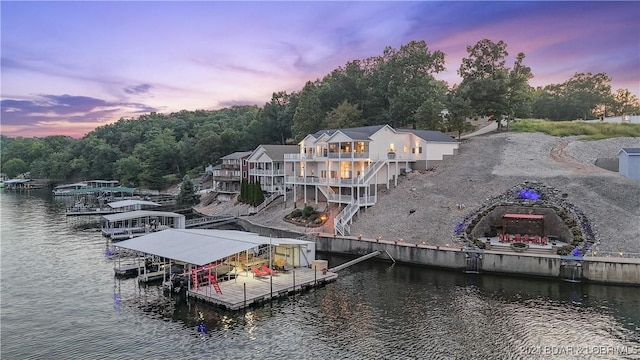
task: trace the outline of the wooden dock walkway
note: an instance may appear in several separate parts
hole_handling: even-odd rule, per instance
[[[279,272],[274,276],[254,277],[252,273],[239,272],[235,279],[218,282],[221,293],[217,293],[213,286],[204,286],[196,290],[187,291],[187,295],[232,310],[237,310],[275,298],[282,297],[333,281],[339,276],[335,273],[318,271],[307,268],[298,268],[285,272]]]

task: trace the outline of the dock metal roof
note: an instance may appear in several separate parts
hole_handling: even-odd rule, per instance
[[[119,208],[123,207],[139,205],[142,206],[161,206],[160,204],[153,202],[149,201],[137,200],[124,200],[120,201],[117,201],[108,203],[108,206],[112,208]]]
[[[119,221],[130,219],[148,217],[159,216],[179,218],[184,218],[184,215],[172,212],[166,212],[146,210],[137,210],[133,211],[113,214],[103,215],[103,218],[110,222]]]
[[[303,245],[313,243],[308,241],[288,238],[273,238],[261,236],[254,233],[232,230],[190,229],[168,229],[113,244],[114,246],[197,265],[202,266],[241,252],[263,245],[281,245],[286,244]]]

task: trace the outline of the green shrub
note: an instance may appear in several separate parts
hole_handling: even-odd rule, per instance
[[[563,246],[557,250],[557,254],[560,255],[567,255],[571,254],[571,253],[575,247],[574,245],[565,245]]]
[[[300,209],[296,209],[292,211],[290,215],[292,219],[293,218],[297,218],[302,216],[302,211]]]
[[[305,218],[310,218],[308,217],[312,215],[311,214],[315,213],[315,211],[313,207],[311,206],[305,206],[302,210],[302,216]]]

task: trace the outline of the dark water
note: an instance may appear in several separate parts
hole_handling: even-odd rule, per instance
[[[0,338],[2,359],[373,359],[476,359],[595,358],[599,359],[640,358],[640,288],[578,284],[533,279],[471,275],[369,261],[342,271],[337,281],[324,287],[245,312],[231,313],[218,310],[206,304],[163,294],[158,285],[140,286],[134,279],[116,280],[113,276],[112,263],[104,258],[105,240],[96,230],[77,231],[48,196],[2,193],[0,197],[1,224],[1,299]],[[199,312],[205,317],[206,335],[198,331]],[[335,266],[347,258],[324,256]]]

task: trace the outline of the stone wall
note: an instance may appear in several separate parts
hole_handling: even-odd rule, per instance
[[[569,243],[573,241],[573,236],[569,228],[553,209],[536,206],[529,207],[514,205],[512,206],[506,205],[504,206],[498,206],[481,219],[476,225],[471,234],[478,238],[486,236],[485,234],[489,234],[489,236],[496,236],[496,228],[503,226],[502,216],[507,213],[518,213],[527,214],[544,215],[544,234],[537,235],[555,235],[562,241]],[[510,231],[513,234],[517,232]]]

